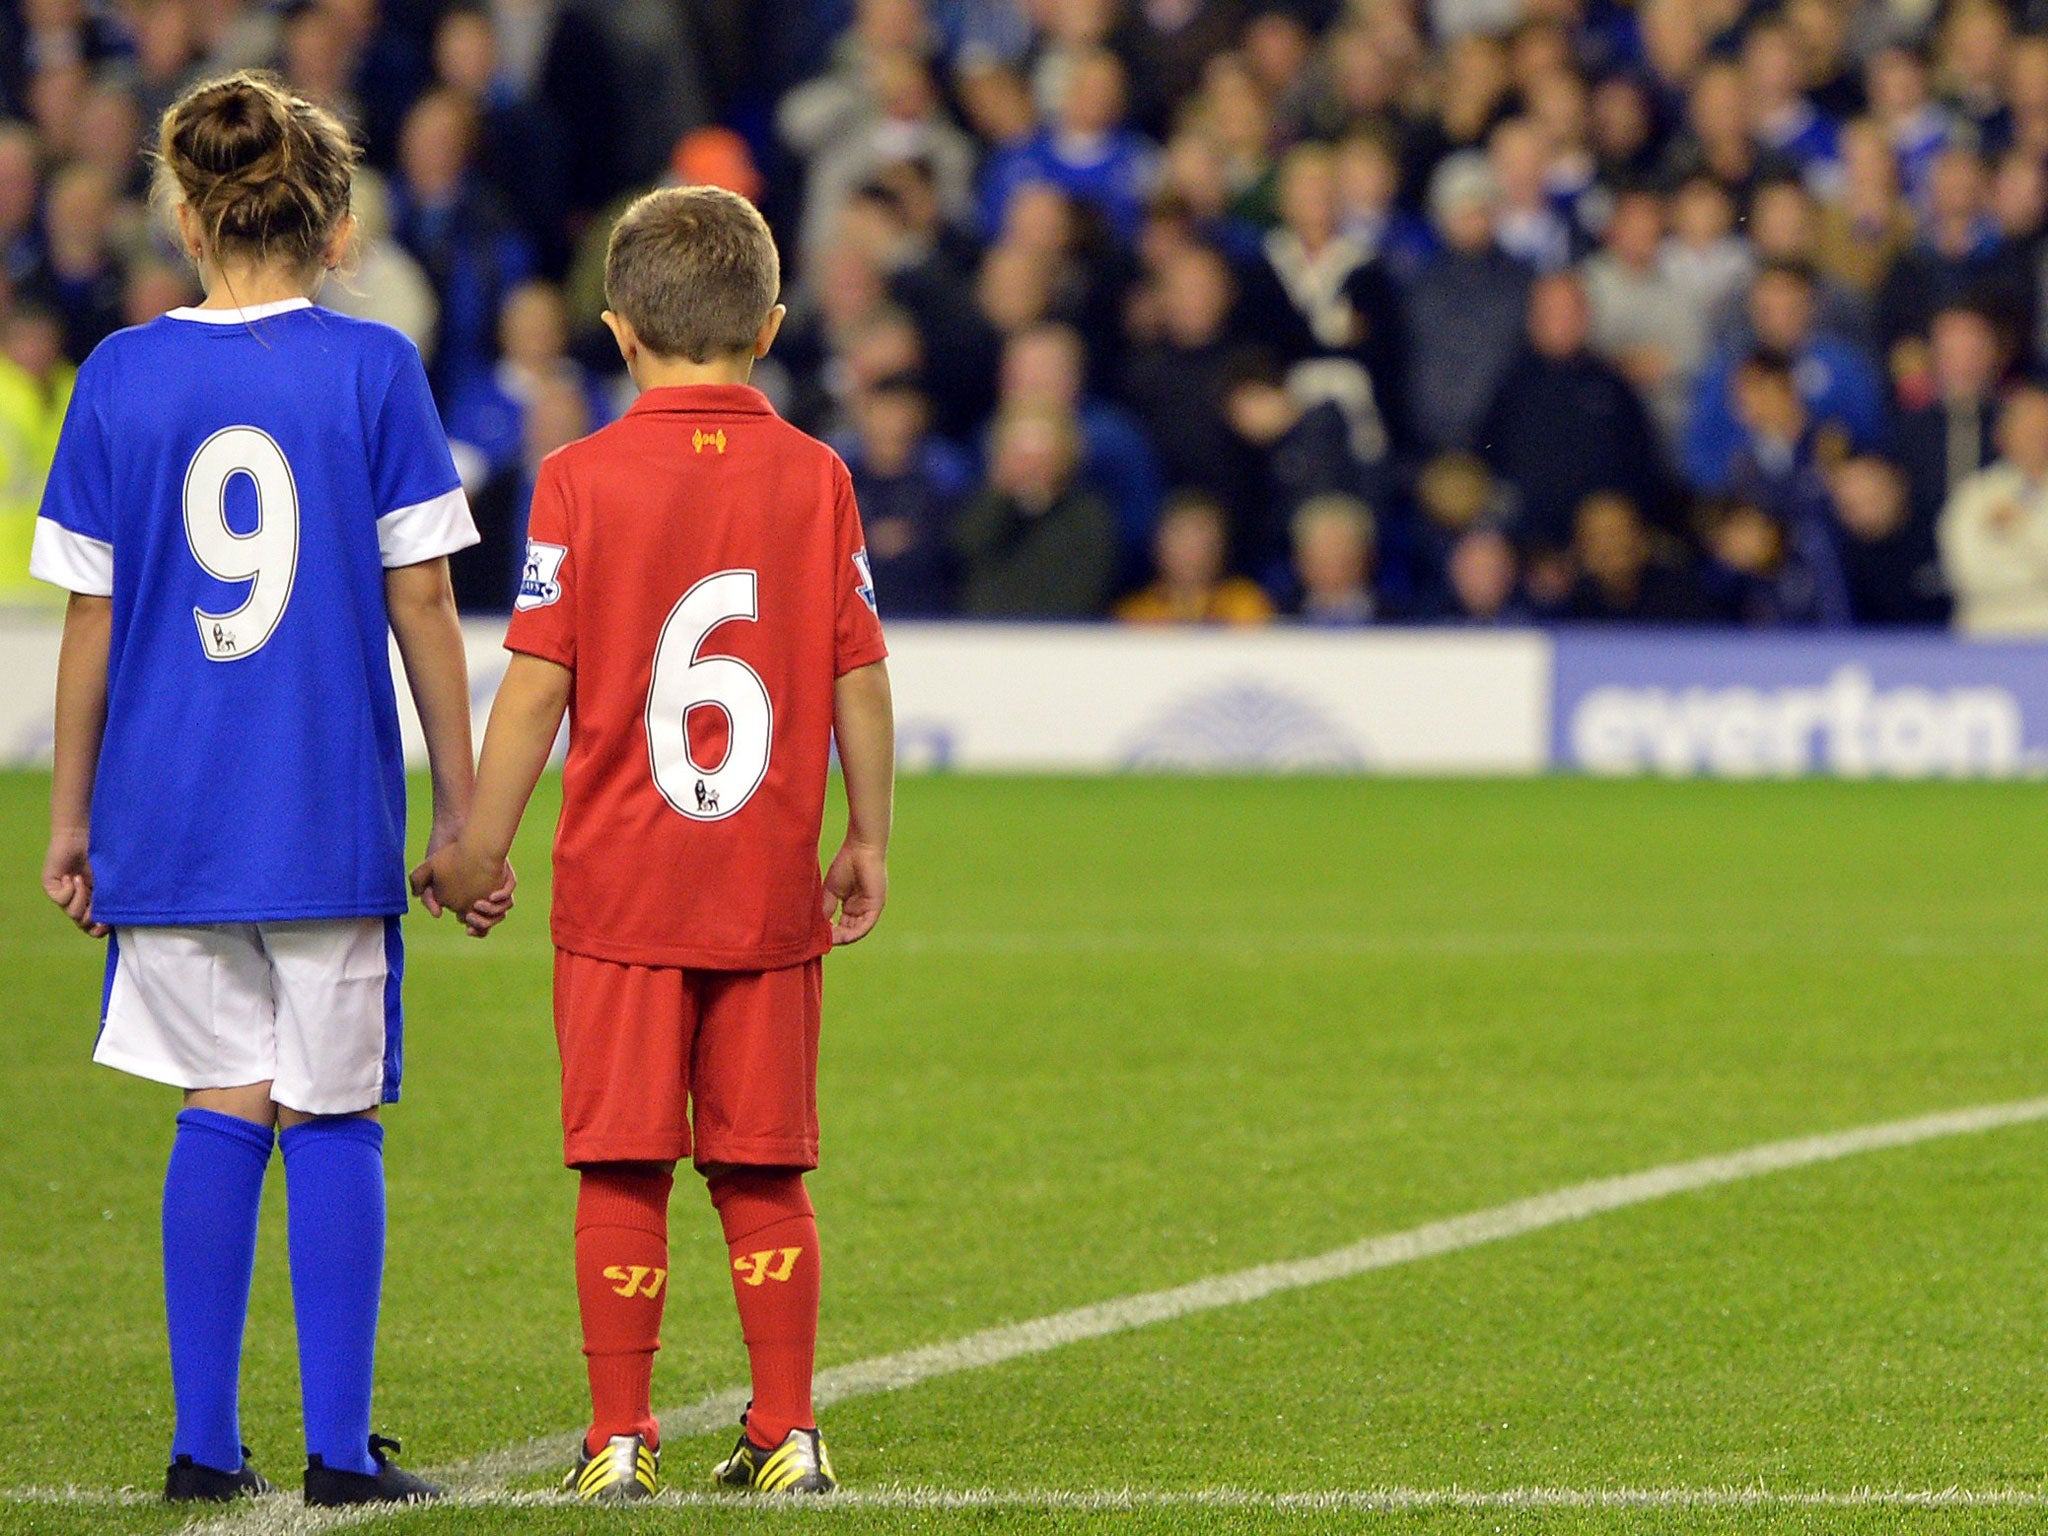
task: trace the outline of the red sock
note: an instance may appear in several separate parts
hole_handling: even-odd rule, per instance
[[[743,1169],[715,1175],[708,1184],[729,1248],[733,1286],[751,1367],[753,1400],[747,1419],[748,1436],[759,1446],[777,1447],[792,1429],[816,1427],[811,1392],[820,1289],[820,1255],[815,1215],[800,1172],[778,1169]]]
[[[668,1274],[667,1207],[673,1179],[671,1170],[655,1164],[620,1163],[588,1166],[582,1172],[576,1221],[576,1275],[594,1417],[585,1446],[592,1453],[612,1436],[639,1433],[658,1445],[658,1428],[651,1408],[651,1374],[659,1337]]]

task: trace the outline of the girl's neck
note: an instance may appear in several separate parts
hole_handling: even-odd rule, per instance
[[[320,284],[302,273],[286,271],[275,267],[253,267],[226,273],[208,264],[201,273],[205,297],[199,308],[210,310],[234,310],[311,297]]]

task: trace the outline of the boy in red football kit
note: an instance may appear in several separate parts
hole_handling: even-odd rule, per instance
[[[848,471],[832,451],[784,422],[746,381],[783,319],[773,238],[751,203],[712,188],[649,193],[618,224],[607,255],[607,318],[642,395],[622,420],[546,459],[535,490],[524,574],[506,644],[514,654],[490,716],[472,813],[460,839],[415,871],[414,886],[460,914],[490,894],[566,709],[571,719],[552,913],[566,1162],[581,1171],[575,1258],[594,1419],[566,1486],[588,1500],[648,1497],[658,1486],[658,1436],[649,1389],[668,1272],[666,1221],[674,1162],[689,1157],[705,1178],[724,1230],[755,1393],[738,1446],[715,1475],[735,1488],[824,1492],[835,1486],[810,1399],[820,1278],[816,1221],[801,1177],[819,1158],[815,1087],[823,953],[868,933],[884,906],[895,749],[885,651]],[[846,839],[821,882],[817,852],[834,734],[850,809]]]

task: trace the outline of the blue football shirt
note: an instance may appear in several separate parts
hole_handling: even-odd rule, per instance
[[[234,311],[182,310],[106,339],[81,368],[41,507],[31,572],[70,591],[113,599],[108,714],[93,801],[91,846],[96,918],[116,926],[377,917],[405,911],[405,779],[389,651],[384,569],[437,559],[478,540],[416,348],[398,332],[295,300]]]

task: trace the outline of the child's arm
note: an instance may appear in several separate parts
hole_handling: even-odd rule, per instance
[[[526,654],[514,654],[491,710],[469,818],[455,842],[431,855],[412,875],[415,893],[437,896],[440,904],[468,918],[495,891],[521,817],[551,752],[569,701],[574,672],[556,663]]]
[[[849,812],[847,834],[825,877],[825,916],[831,920],[834,945],[853,944],[873,929],[885,905],[887,881],[886,857],[892,822],[895,757],[893,707],[886,663],[878,661],[843,674],[835,683],[834,726]]]
[[[424,733],[433,786],[433,821],[427,844],[429,856],[456,840],[470,814],[475,788],[466,658],[445,557],[387,570],[385,579],[388,614]],[[478,937],[503,917],[511,904],[513,880],[508,870],[502,883],[495,881],[491,899],[465,916]],[[431,891],[425,901],[432,916],[440,911]]]
[[[85,933],[101,938],[110,930],[92,919],[93,880],[88,860],[90,812],[106,717],[112,612],[111,598],[74,594],[69,599],[61,644],[54,722],[54,765],[51,801],[51,835],[42,877],[44,891]]]

